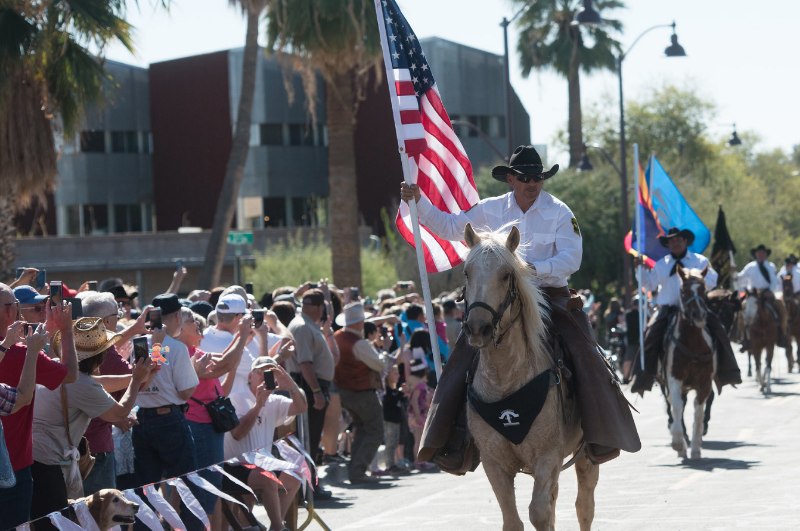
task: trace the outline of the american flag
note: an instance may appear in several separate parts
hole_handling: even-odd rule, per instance
[[[472,167],[446,112],[428,62],[418,40],[394,0],[376,0],[376,6],[382,10],[390,59],[399,106],[406,152],[408,156],[412,180],[418,184],[422,194],[439,210],[450,213],[466,211],[478,202],[479,198],[472,174]],[[420,223],[427,272],[441,272],[458,265],[469,251],[464,243],[442,240]],[[395,221],[399,231],[408,243],[414,246],[411,216],[408,205],[402,201]]]

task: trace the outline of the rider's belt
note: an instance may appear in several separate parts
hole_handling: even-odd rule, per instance
[[[472,408],[494,429],[514,444],[521,444],[527,435],[532,425],[545,403],[550,388],[559,383],[559,376],[554,371],[546,370],[538,375],[514,393],[505,398],[493,403],[488,403],[481,400],[473,390],[470,382],[467,388],[467,397]]]

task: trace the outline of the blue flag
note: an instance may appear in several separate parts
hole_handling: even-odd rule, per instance
[[[682,230],[687,229],[693,232],[695,239],[689,248],[692,252],[700,254],[706,249],[710,242],[711,233],[684,198],[656,158],[652,157],[652,162],[654,167],[648,166],[646,176],[652,207],[660,225],[665,231],[672,227],[676,227]]]

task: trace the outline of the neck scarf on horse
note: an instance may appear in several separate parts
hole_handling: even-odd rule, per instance
[[[772,282],[768,271],[766,267],[763,262],[757,262],[758,267],[762,275],[766,280],[769,286],[771,286],[771,282]]]
[[[681,260],[685,258],[687,254],[688,250],[684,250],[684,251],[681,255],[677,255],[673,254],[671,256],[676,260],[671,270],[670,275],[671,276],[675,275],[677,270],[677,266],[680,265],[683,267]]]
[[[522,443],[545,403],[550,388],[557,383],[555,374],[550,370],[546,370],[538,375],[514,393],[496,402],[488,403],[481,400],[474,392],[470,383],[467,389],[468,401],[473,408],[492,428],[514,444],[518,445]]]

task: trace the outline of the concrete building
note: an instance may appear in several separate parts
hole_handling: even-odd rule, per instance
[[[112,79],[105,87],[107,102],[105,106],[88,112],[83,130],[69,143],[60,138],[61,154],[58,163],[60,182],[54,193],[57,235],[96,235],[120,232],[140,232],[153,230],[153,197],[152,144],[148,82],[148,70],[108,60],[104,66]]]

